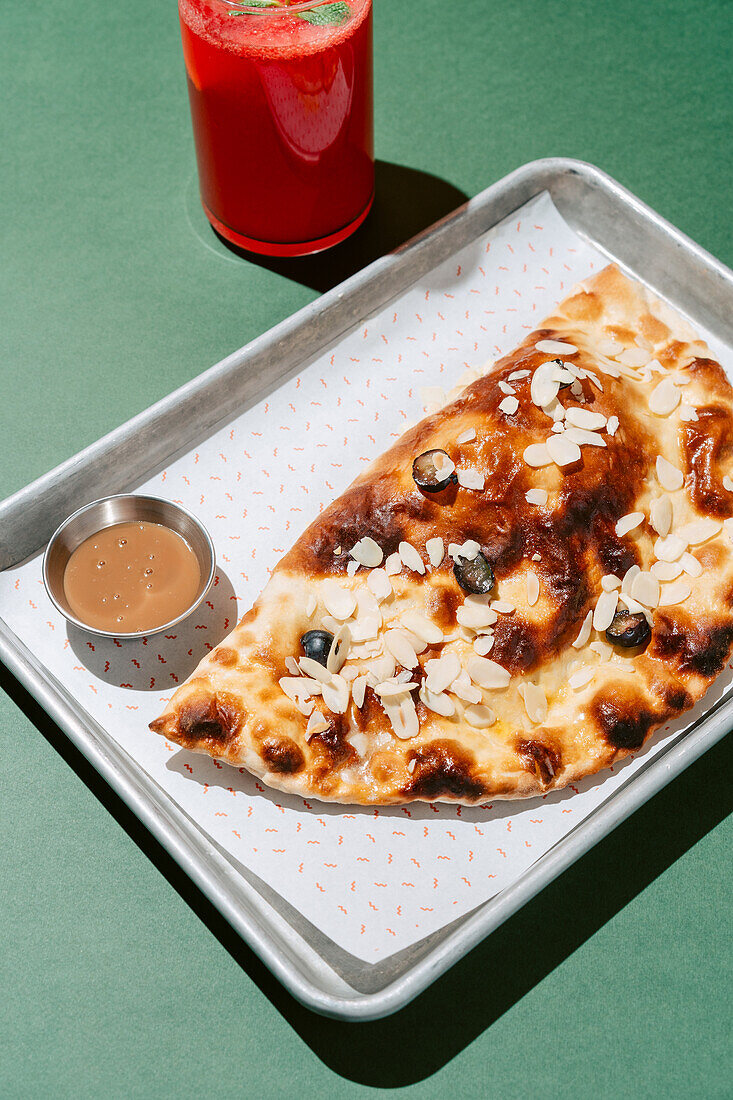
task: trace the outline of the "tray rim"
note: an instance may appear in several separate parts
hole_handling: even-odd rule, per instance
[[[654,758],[607,801],[531,867],[513,885],[479,907],[415,964],[377,992],[338,996],[292,970],[270,927],[239,907],[208,868],[206,860],[225,878],[236,872],[203,832],[124,750],[105,734],[107,745],[99,745],[90,727],[95,724],[82,706],[75,706],[67,692],[0,619],[0,658],[219,911],[296,1000],[318,1013],[346,1020],[372,1020],[390,1014],[407,1004],[500,924],[724,735],[733,720],[732,692],[725,695],[693,727]],[[733,272],[594,165],[567,158],[547,158],[526,164],[504,177],[392,253],[379,259],[260,336],[0,503],[0,524],[18,516],[38,495],[49,493],[160,417],[237,370],[257,351],[272,346],[323,312],[348,300],[349,293],[409,263],[420,250],[449,231],[462,218],[518,191],[516,207],[546,188],[548,179],[570,173],[581,177],[588,186],[608,191],[715,277],[733,295]],[[294,932],[297,946],[321,958],[312,946]],[[348,315],[344,327],[324,340],[324,345],[351,327]],[[257,893],[262,908],[271,908],[250,883],[244,893]],[[191,849],[191,832],[195,832],[194,846],[204,851],[205,859]],[[134,775],[120,763],[121,756],[128,760]]]

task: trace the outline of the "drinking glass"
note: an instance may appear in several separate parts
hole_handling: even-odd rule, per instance
[[[312,0],[290,3],[285,0],[179,0],[179,12],[197,157],[201,199],[207,217],[218,233],[237,247],[272,256],[298,256],[320,251],[342,241],[360,225],[371,208],[374,186],[372,42],[372,0]]]

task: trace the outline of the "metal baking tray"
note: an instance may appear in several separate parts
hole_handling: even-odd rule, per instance
[[[248,403],[273,390],[299,366],[412,285],[420,276],[451,256],[540,192],[547,190],[561,215],[578,233],[724,343],[733,344],[733,273],[597,168],[575,160],[551,158],[524,165],[389,256],[383,257],[226,359],[0,504],[0,569],[6,569],[41,549],[63,518],[94,497],[126,491],[150,477],[224,423]],[[380,1018],[401,1008],[733,727],[733,693],[722,695],[693,727],[678,736],[512,885],[462,918],[374,966],[360,961],[336,946],[255,875],[222,851],[99,725],[0,619],[0,657],[292,995],[318,1013],[354,1021]]]

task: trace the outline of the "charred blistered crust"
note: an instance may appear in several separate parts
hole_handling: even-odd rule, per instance
[[[678,610],[675,615],[659,611],[655,618],[655,626],[650,651],[651,655],[656,656],[677,667],[681,671],[708,678],[716,676],[725,668],[733,638],[733,625],[716,625],[704,620],[695,619]]]
[[[562,767],[560,752],[546,743],[536,740],[521,740],[517,741],[517,753],[527,770],[536,775],[541,787],[546,788],[552,784]]]
[[[290,737],[267,737],[261,743],[260,749],[263,760],[270,771],[282,775],[293,775],[301,771],[305,765],[305,758],[300,748]]]
[[[719,406],[709,406],[698,410],[698,420],[685,426],[681,434],[684,450],[690,496],[701,512],[724,518],[733,515],[733,495],[723,488],[721,471],[726,471],[733,462],[733,436],[729,410]]]
[[[182,702],[177,714],[177,739],[186,747],[197,748],[204,744],[220,750],[235,738],[243,723],[243,710],[235,699],[220,694],[202,693]],[[174,736],[173,732],[169,732],[168,736]]]
[[[478,801],[487,794],[483,784],[475,775],[475,763],[472,755],[463,750],[458,743],[448,740],[437,740],[409,754],[409,761],[415,760],[412,780],[403,790],[404,795],[429,801],[440,799],[474,802]]]
[[[591,712],[603,737],[609,745],[618,750],[633,751],[641,748],[651,728],[659,723],[665,717],[648,709],[646,701],[643,697],[631,694],[626,699],[612,700],[603,695],[595,698],[591,705]]]

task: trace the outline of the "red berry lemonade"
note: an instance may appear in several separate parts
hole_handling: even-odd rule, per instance
[[[246,249],[274,256],[293,256],[319,251],[343,240],[362,223],[371,205],[374,185],[372,87],[372,0],[342,0],[338,3],[288,2],[284,0],[252,0],[258,7],[247,7],[246,0],[178,0],[203,207],[213,227],[229,241]]]

